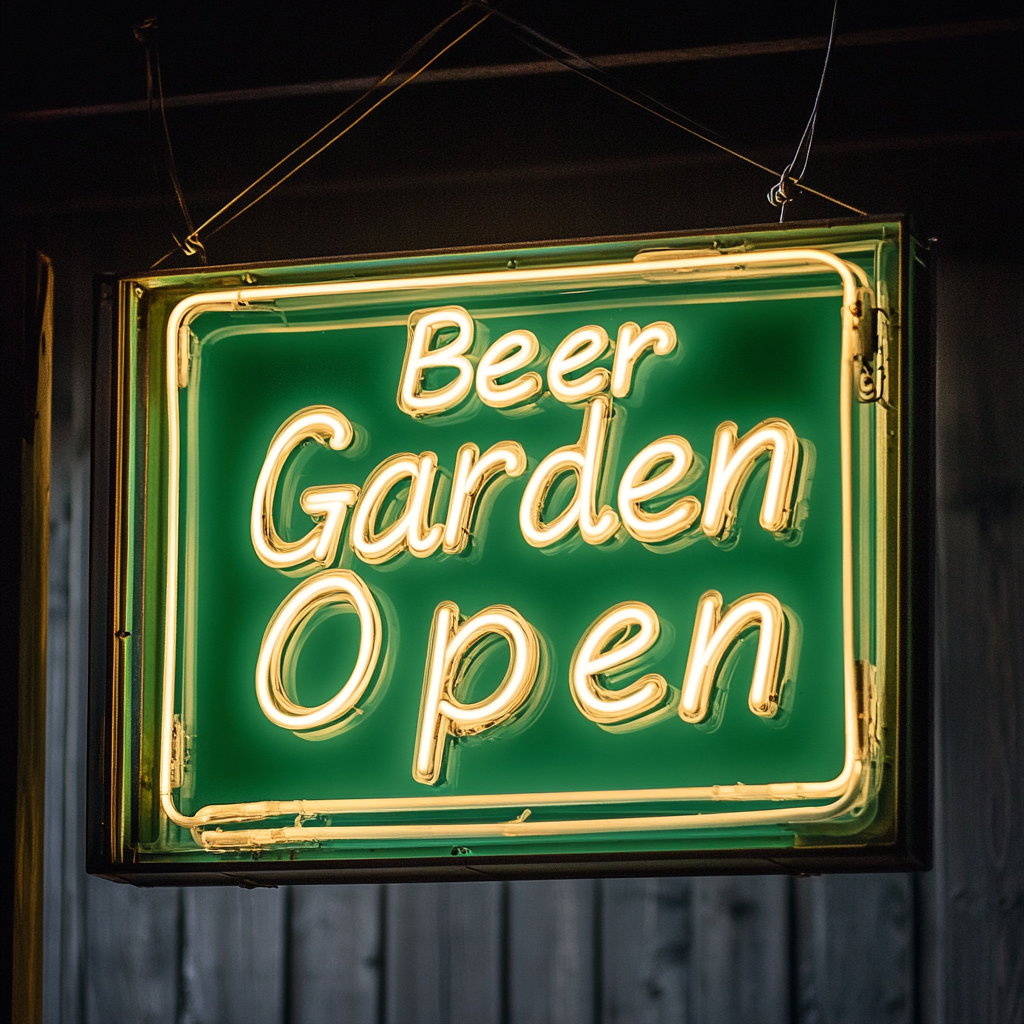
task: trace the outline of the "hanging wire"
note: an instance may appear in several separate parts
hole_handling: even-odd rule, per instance
[[[147,105],[151,142],[153,133],[154,77],[165,144],[165,166],[184,220],[186,241],[182,243],[172,232],[175,242],[186,255],[198,255],[202,262],[206,263],[205,253],[197,238],[193,243],[191,237],[195,231],[194,226],[177,170],[172,142],[166,114],[159,49],[156,39],[158,24],[156,17],[151,17],[136,25],[132,29],[135,38],[145,49]],[[156,161],[154,149],[154,166]]]
[[[782,174],[710,136],[719,134],[645,93],[615,80],[607,71],[577,52],[548,37],[483,0],[472,0],[475,6],[493,13],[510,32],[532,49],[561,64],[571,71],[626,101],[683,130],[704,142],[776,178],[787,187],[797,186],[802,191],[816,196],[859,215],[867,215],[865,211],[806,185],[799,181],[800,176],[793,177],[791,171],[796,158]],[[835,14],[833,20],[833,34],[828,42],[830,51],[835,29]],[[810,133],[813,138],[813,125]]]
[[[347,123],[344,127],[248,202],[214,227],[210,227],[277,171],[323,136],[334,126],[401,71],[443,28],[465,11],[472,7],[472,3],[465,3],[422,37],[400,57],[396,64],[369,89],[235,196],[198,227],[190,231],[184,245],[178,242],[178,248],[188,256],[190,248],[201,249],[200,233],[206,231],[206,237],[213,236],[269,195],[292,176],[336,142],[386,101],[417,78],[442,56],[488,19],[493,12],[489,10],[453,39],[434,53],[413,72],[400,78],[382,97]],[[153,264],[153,270],[177,251],[173,248]]]
[[[790,184],[798,185],[807,169],[822,94],[837,27],[839,0],[834,0],[831,26],[821,75],[817,92],[811,113],[792,159],[780,176],[779,181],[768,191],[767,198],[769,203],[780,208],[779,223],[783,222],[787,203],[791,202],[797,197],[789,192]],[[798,174],[792,174],[799,158],[803,151],[803,164]]]
[[[493,15],[521,42],[581,77],[749,165],[778,178],[768,197],[772,205],[781,205],[780,222],[784,215],[785,205],[796,197],[787,190],[794,187],[862,216],[867,212],[802,183],[807,166],[817,115],[837,23],[838,0],[836,0],[824,66],[815,103],[794,157],[782,174],[727,145],[716,132],[644,92],[614,80],[608,72],[589,59],[514,18],[484,0],[465,0],[464,4],[422,37],[369,89],[194,229],[176,173],[163,104],[158,55],[156,59],[156,77],[169,159],[169,170],[189,231],[183,243],[174,236],[176,246],[153,264],[153,270],[178,251],[190,256],[197,254],[206,262],[201,233],[209,238],[236,220],[327,149],[404,87],[412,82],[441,57]],[[215,223],[295,157],[308,148],[393,78],[397,81],[383,96],[348,122],[343,128],[225,219]],[[484,14],[411,73],[399,77],[403,68],[448,24],[470,8],[479,8]],[[136,28],[136,37],[146,42],[140,31],[156,26],[153,18]],[[150,48],[147,41],[147,81],[151,96]],[[799,175],[792,173],[802,151],[804,159]]]
[[[531,49],[618,96],[673,123],[684,122],[678,125],[705,141],[716,144],[709,136],[723,137],[711,128],[677,111],[641,90],[616,82],[611,74],[588,58],[576,52],[489,4],[486,0],[472,0],[475,6],[493,13],[502,21],[509,32]],[[746,160],[744,156],[726,148],[727,152]]]

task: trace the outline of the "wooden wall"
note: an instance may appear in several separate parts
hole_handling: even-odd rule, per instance
[[[1022,301],[1019,262],[978,256],[940,261],[938,319],[939,550],[937,566],[937,869],[928,875],[643,879],[416,885],[140,890],[84,875],[83,869],[84,706],[86,686],[89,365],[85,343],[62,352],[63,400],[55,417],[51,539],[45,1018],[49,1022],[214,1024],[506,1022],[510,1024],[643,1022],[893,1024],[1024,1021],[1024,849],[1021,781],[1024,776],[1024,599],[1024,527]],[[82,334],[91,317],[89,281],[58,269],[58,330]]]

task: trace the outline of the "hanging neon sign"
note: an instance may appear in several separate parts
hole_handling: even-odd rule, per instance
[[[908,864],[917,856],[908,799],[912,676],[906,626],[913,613],[899,579],[914,552],[906,503],[913,355],[907,300],[909,239],[900,223],[746,232],[740,237],[648,239],[325,265],[163,275],[122,282],[122,322],[112,356],[122,398],[114,410],[113,578],[99,648],[109,653],[105,723],[111,755],[103,799],[111,811],[92,865],[107,874],[176,879],[242,870],[355,872],[449,874],[453,854],[491,872],[600,873],[642,856],[649,871],[711,863]]]

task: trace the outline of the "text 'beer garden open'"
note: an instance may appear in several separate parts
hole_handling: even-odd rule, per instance
[[[762,857],[808,866],[886,842],[901,820],[899,794],[910,634],[898,621],[911,546],[907,302],[909,238],[897,222],[858,223],[358,259],[334,263],[158,273],[122,282],[112,380],[109,648],[112,861],[144,872],[256,870],[440,877],[460,857],[480,871],[607,872],[639,857],[683,871],[693,858]]]
[[[784,544],[798,540],[801,472],[810,461],[790,424],[778,416],[765,419],[741,435],[734,421],[719,424],[709,444],[708,480],[703,500],[684,491],[699,477],[705,461],[678,433],[655,438],[632,457],[617,476],[615,428],[634,393],[662,359],[681,355],[677,331],[670,322],[622,323],[613,339],[601,325],[583,325],[557,341],[547,359],[540,339],[527,329],[509,331],[484,348],[472,316],[461,306],[416,310],[408,318],[408,343],[397,393],[398,408],[415,419],[456,414],[474,400],[509,413],[509,437],[482,451],[470,440],[459,447],[454,467],[440,466],[436,452],[394,453],[379,463],[360,486],[346,482],[303,489],[298,504],[315,522],[303,538],[284,542],[274,526],[275,497],[290,454],[309,439],[342,453],[372,443],[338,408],[307,406],[288,418],[273,437],[253,492],[251,542],[261,561],[278,571],[315,573],[291,592],[273,616],[260,648],[255,681],[260,705],[272,723],[313,739],[343,730],[371,685],[383,650],[381,611],[371,590],[354,570],[332,569],[344,538],[359,561],[376,566],[404,556],[423,558],[465,555],[486,526],[488,504],[507,480],[529,474],[518,512],[519,530],[530,547],[551,551],[580,542],[594,546],[636,542],[667,553],[702,537],[722,546],[738,543],[737,510],[744,487],[763,456],[769,461],[758,523]],[[565,681],[582,716],[605,729],[636,728],[675,709],[684,722],[699,724],[708,717],[713,683],[736,641],[754,628],[760,632],[747,705],[755,715],[773,717],[793,650],[786,609],[777,598],[765,592],[743,595],[724,607],[721,592],[710,589],[699,598],[685,673],[675,687],[660,673],[643,673],[644,662],[663,632],[658,611],[642,601],[622,601],[605,610],[579,639]],[[527,713],[535,689],[556,682],[543,678],[543,623],[533,624],[509,604],[495,604],[465,616],[453,601],[441,599],[433,612],[412,766],[413,778],[426,785],[443,781],[449,738],[479,734]],[[285,679],[289,648],[329,605],[349,606],[359,617],[359,652],[354,669],[335,696],[316,707],[300,706]],[[534,412],[545,395],[582,411],[580,438],[540,457],[515,439],[516,417]],[[477,654],[499,639],[508,645],[508,668],[498,688],[483,699],[467,704],[457,693]],[[615,507],[600,500],[606,491],[616,494]]]

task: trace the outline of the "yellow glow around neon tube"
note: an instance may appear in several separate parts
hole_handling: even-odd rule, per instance
[[[235,309],[244,304],[310,296],[355,296],[435,289],[461,289],[642,279],[650,274],[652,263],[632,262],[416,276],[394,279],[351,280],[238,288],[188,295],[171,310],[165,334],[165,370],[168,438],[166,558],[159,781],[160,806],[169,820],[183,828],[255,821],[287,814],[398,812],[420,809],[512,807],[677,800],[832,800],[828,805],[694,815],[648,815],[632,818],[451,826],[414,825],[348,828],[246,830],[240,834],[203,832],[201,843],[222,848],[292,841],[291,832],[303,833],[301,840],[440,835],[447,831],[463,834],[527,835],[641,831],[664,828],[683,829],[762,823],[788,824],[824,820],[843,813],[856,802],[869,773],[863,770],[868,747],[861,733],[859,701],[868,699],[858,686],[853,641],[852,485],[850,420],[853,386],[854,321],[858,283],[869,284],[862,269],[825,250],[795,248],[658,259],[657,273],[701,271],[729,278],[771,267],[798,273],[820,273],[823,266],[837,274],[843,284],[842,341],[839,357],[839,412],[842,507],[844,709],[846,743],[843,769],[834,779],[815,783],[779,782],[756,786],[722,785],[655,789],[352,800],[257,801],[205,806],[192,815],[181,814],[174,802],[171,770],[175,708],[180,454],[178,389],[188,386],[188,352],[178,341],[192,320],[206,310]]]
[[[612,690],[600,684],[599,676],[617,672],[649,651],[657,641],[660,634],[660,622],[654,610],[642,602],[623,602],[606,611],[589,627],[573,657],[570,667],[570,679],[574,702],[586,718],[600,725],[610,725],[633,720],[657,708],[664,703],[668,690],[667,683],[663,676],[653,673],[645,675],[624,687]],[[639,630],[627,639],[623,639],[625,632],[635,626]]]
[[[738,426],[732,421],[723,422],[715,432],[702,525],[702,529],[708,537],[721,541],[728,540],[733,533],[739,495],[759,456],[766,451],[771,452],[768,476],[759,521],[764,530],[774,533],[783,532],[789,524],[794,502],[799,443],[795,432],[787,420],[770,418],[763,421],[738,440]]]
[[[643,543],[659,543],[677,536],[693,525],[700,513],[700,500],[692,496],[684,496],[660,512],[647,512],[642,507],[643,503],[671,490],[685,481],[693,464],[692,448],[686,439],[678,435],[667,435],[646,446],[632,459],[622,476],[618,491],[618,506],[623,525],[630,536]],[[669,464],[653,476],[647,475],[666,460]]]
[[[406,551],[419,558],[427,557],[435,551],[442,541],[444,524],[429,524],[431,505],[438,462],[436,453],[426,452],[418,456],[408,453],[400,453],[385,460],[370,475],[355,509],[350,537],[351,547],[360,559],[369,564],[381,564]],[[404,479],[410,480],[410,487],[401,516],[381,532],[377,532],[378,519],[393,488]]]
[[[776,597],[766,593],[753,594],[735,601],[722,616],[722,594],[713,590],[705,593],[699,601],[678,713],[685,722],[699,723],[707,717],[715,678],[731,647],[743,633],[755,626],[759,629],[758,645],[748,703],[752,712],[765,718],[776,714],[783,669],[782,660],[786,622],[784,610]]]
[[[437,840],[556,836],[704,830],[742,826],[751,824],[789,826],[826,820],[844,815],[859,802],[870,778],[861,761],[856,760],[842,776],[843,794],[826,805],[772,809],[592,818],[588,819],[529,819],[530,803],[525,804],[523,811],[512,821],[479,823],[475,822],[317,826],[205,831],[194,831],[197,842],[212,852],[246,850],[272,846],[359,840],[387,841],[404,839]],[[765,799],[749,792],[740,799],[747,800]],[[633,803],[642,791],[634,791],[629,794]],[[721,799],[718,795],[704,798]]]
[[[600,472],[612,411],[611,399],[606,395],[599,395],[590,400],[586,408],[580,440],[577,444],[557,449],[543,459],[531,476],[521,500],[519,518],[521,532],[527,543],[536,548],[548,547],[565,538],[577,526],[586,544],[600,545],[615,535],[620,521],[614,510],[607,506],[596,509],[600,486]],[[566,472],[572,472],[576,478],[575,495],[567,507],[550,522],[543,521],[543,510],[548,493],[558,478]]]
[[[321,566],[328,566],[333,563],[339,546],[347,512],[357,501],[360,492],[358,486],[348,485],[311,487],[301,493],[299,502],[301,509],[321,524],[322,530],[313,552],[313,561]]]
[[[628,322],[620,326],[615,348],[615,353],[611,378],[611,394],[617,398],[628,397],[632,388],[634,367],[637,361],[648,348],[655,354],[661,356],[667,355],[675,349],[677,342],[675,328],[668,322],[658,321],[641,329],[635,322]]]
[[[461,446],[457,455],[447,518],[444,528],[442,551],[451,554],[462,552],[469,543],[474,512],[484,489],[498,474],[503,473],[513,478],[521,475],[527,467],[527,457],[521,444],[513,441],[503,441],[492,446],[482,456],[476,443],[468,443]]]
[[[606,390],[610,379],[610,372],[602,367],[598,367],[571,381],[566,379],[566,374],[579,370],[591,364],[602,356],[609,347],[610,342],[607,332],[600,326],[590,325],[578,329],[569,334],[555,349],[548,363],[547,374],[548,388],[557,400],[569,404],[585,401]]]
[[[282,728],[290,730],[314,730],[328,726],[347,715],[357,704],[367,689],[380,655],[382,632],[379,609],[367,586],[356,574],[346,570],[336,569],[322,572],[298,585],[279,607],[270,621],[260,647],[256,672],[256,692],[260,707],[268,719]],[[291,698],[282,669],[289,644],[295,643],[303,629],[308,627],[317,612],[341,604],[351,605],[359,617],[360,637],[356,663],[348,679],[332,699],[314,708],[302,707]]]
[[[539,640],[533,627],[512,607],[497,605],[485,609],[460,624],[458,605],[446,600],[438,605],[434,614],[429,644],[412,774],[416,781],[430,785],[440,781],[448,737],[477,734],[504,722],[520,709],[535,683],[539,667]],[[472,648],[491,637],[501,637],[508,643],[510,654],[509,667],[502,681],[491,696],[475,704],[463,704],[455,695],[456,685],[463,676]]]
[[[410,315],[408,323],[409,336],[397,400],[400,410],[415,418],[436,415],[457,405],[468,396],[473,386],[474,372],[472,364],[465,356],[472,348],[474,339],[474,324],[472,318],[464,308],[457,306],[447,306],[441,308],[416,311]],[[420,389],[424,370],[441,366],[457,368],[457,377],[441,388],[425,393]],[[458,332],[455,339],[441,348],[431,350],[430,345],[435,335],[443,328],[456,327]]]
[[[340,412],[328,406],[311,406],[298,411],[283,423],[272,439],[255,487],[251,515],[251,538],[256,554],[268,566],[278,569],[292,568],[312,561],[322,566],[327,565],[334,559],[348,509],[356,499],[358,488],[310,488],[300,497],[300,504],[307,513],[323,517],[302,540],[289,542],[282,540],[276,531],[273,520],[274,499],[280,474],[289,455],[302,441],[310,439],[339,451],[348,448],[355,436],[351,424]]]
[[[517,330],[505,334],[490,345],[479,361],[476,372],[476,382],[478,395],[485,404],[494,408],[505,409],[528,403],[542,393],[544,383],[540,373],[529,371],[504,384],[498,383],[500,378],[525,369],[536,359],[540,351],[539,341],[533,333],[527,330]]]

